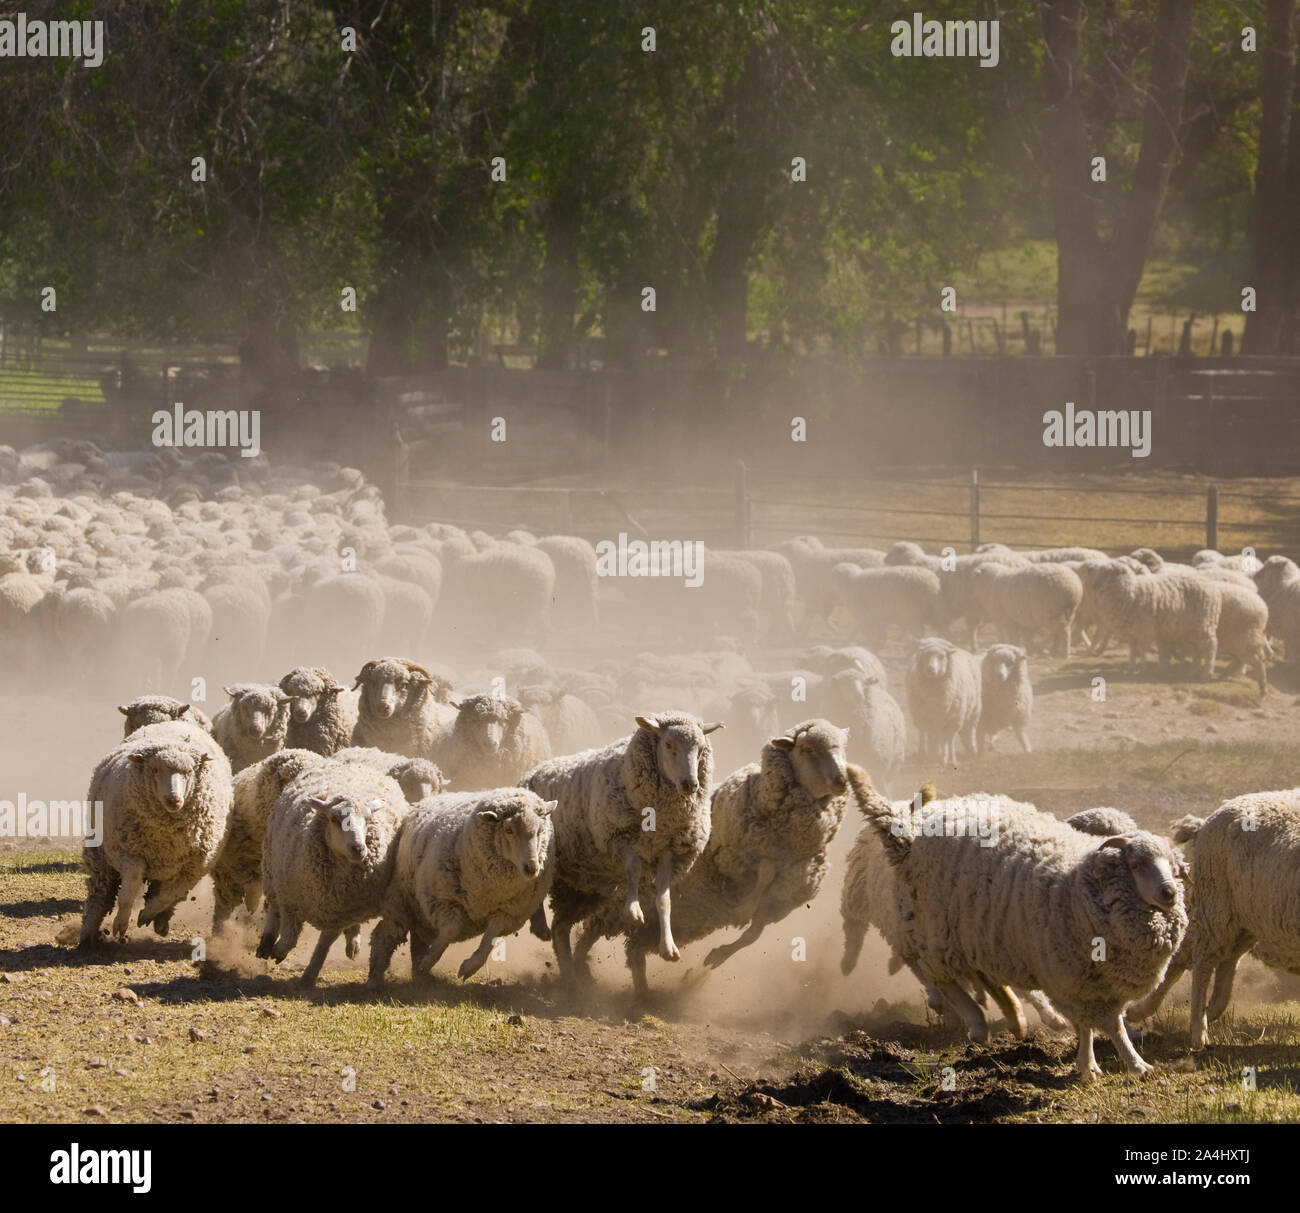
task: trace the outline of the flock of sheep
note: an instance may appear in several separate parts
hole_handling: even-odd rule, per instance
[[[1129,1071],[1144,1072],[1124,1022],[1150,1015],[1179,974],[1192,970],[1192,1044],[1227,1006],[1237,961],[1248,951],[1273,967],[1300,969],[1300,792],[1257,793],[1175,826],[1172,841],[1142,830],[1115,809],[1099,808],[1065,822],[999,795],[888,800],[914,747],[930,770],[990,747],[1004,729],[1030,749],[1033,654],[1127,642],[1131,659],[1189,660],[1211,678],[1221,657],[1265,686],[1268,659],[1300,656],[1300,569],[1288,559],[1198,553],[1191,565],[1172,564],[1148,548],[1115,558],[1088,548],[930,555],[906,541],[887,550],[828,548],[807,536],[760,551],[707,550],[698,590],[666,578],[613,587],[598,578],[593,547],[580,538],[387,524],[381,498],[350,468],[290,469],[208,455],[108,453],[90,442],[56,441],[20,452],[0,450],[0,657],[20,680],[60,677],[141,692],[122,706],[126,735],[96,766],[87,799],[104,803],[103,845],[85,848],[89,890],[78,946],[98,948],[109,911],[117,940],[136,922],[166,936],[173,912],[206,874],[214,884],[214,932],[266,903],[257,956],[284,961],[308,924],[320,935],[302,980],[313,984],[339,935],[353,958],[371,921],[369,987],[381,988],[394,951],[409,938],[414,978],[460,941],[479,939],[459,975],[477,973],[500,940],[525,927],[552,944],[562,981],[583,983],[596,941],[621,938],[636,992],[647,992],[647,955],[678,960],[680,944],[731,931],[705,958],[715,968],[818,894],[850,799],[866,819],[843,872],[844,973],[852,971],[870,926],[922,983],[934,1010],[958,1016],[976,1041],[987,1038],[986,995],[1023,1036],[1023,998],[1049,1026],[1078,1031],[1080,1075],[1094,1075],[1093,1033],[1108,1035]],[[561,666],[524,644],[585,643],[602,631],[676,649]],[[228,701],[209,718],[194,700],[165,693],[222,681]],[[763,669],[763,643],[804,644],[797,666]],[[892,650],[905,660],[903,711],[874,650]],[[392,655],[433,650],[463,656],[460,670]],[[258,683],[273,659],[287,674]]]

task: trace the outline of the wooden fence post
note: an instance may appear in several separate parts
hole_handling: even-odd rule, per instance
[[[973,468],[971,472],[970,489],[970,535],[971,551],[974,552],[978,547],[980,543],[979,514],[979,491],[978,470]]]
[[[1207,490],[1206,517],[1206,547],[1213,550],[1218,550],[1218,490],[1217,485],[1211,485]]]
[[[738,460],[736,466],[736,524],[737,546],[739,550],[750,549],[752,540],[751,527],[751,505],[747,488],[747,469],[744,462]]]

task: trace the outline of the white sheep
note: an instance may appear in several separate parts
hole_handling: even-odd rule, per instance
[[[1039,563],[1026,566],[1010,566],[988,560],[971,571],[973,588],[985,614],[992,619],[1001,639],[1027,647],[1036,635],[1047,634],[1059,656],[1069,657],[1073,621],[1083,597],[1083,587],[1078,576],[1071,568],[1059,563]]]
[[[425,667],[407,659],[388,657],[367,662],[358,673],[353,689],[361,691],[357,720],[352,739],[353,744],[433,760],[436,740],[440,730],[454,722],[457,710],[448,702],[452,687]]]
[[[392,878],[384,900],[383,917],[372,934],[368,988],[380,989],[393,952],[410,934],[413,980],[433,967],[452,943],[482,935],[477,949],[459,966],[459,977],[467,980],[486,963],[496,940],[514,933],[541,911],[555,871],[552,815],[555,805],[522,788],[500,788],[484,792],[453,793],[432,797],[410,812],[399,829]]]
[[[448,781],[438,766],[429,760],[390,753],[370,747],[349,747],[336,752],[332,757],[336,762],[360,763],[382,772],[398,782],[408,803],[414,805],[447,789]]]
[[[214,890],[213,932],[219,932],[241,901],[251,915],[261,900],[261,872],[263,843],[268,819],[275,801],[287,785],[301,773],[326,762],[325,757],[303,749],[285,748],[234,775],[232,804],[227,831],[211,871]]]
[[[933,617],[933,606],[940,593],[940,580],[936,574],[923,567],[905,566],[865,569],[849,563],[840,563],[832,569],[833,585],[837,604],[845,607],[854,616],[858,633],[873,647],[883,647],[891,625],[896,626],[906,639],[910,639],[924,630]]]
[[[659,955],[673,961],[681,956],[671,932],[670,894],[674,881],[683,877],[702,851],[709,835],[713,754],[707,735],[722,727],[720,723],[704,724],[687,713],[671,712],[636,718],[637,731],[603,748],[549,760],[526,774],[520,783],[545,799],[558,801],[555,813],[556,871],[551,899],[553,914],[552,940],[562,978],[585,977],[575,966],[570,939],[572,926],[616,904],[621,890],[623,913],[634,923],[644,923],[639,891],[644,874],[652,873],[659,926]],[[534,932],[544,932],[543,920],[534,919]]]
[[[1117,561],[1100,566],[1095,573],[1096,602],[1105,630],[1129,641],[1131,663],[1140,666],[1149,647],[1156,645],[1162,663],[1169,661],[1175,649],[1191,652],[1201,665],[1204,678],[1213,676],[1222,601],[1220,586],[1193,573],[1160,571],[1143,577]]]
[[[515,696],[525,709],[540,720],[551,745],[552,753],[572,753],[600,745],[603,732],[599,718],[593,708],[581,697],[560,686],[544,686],[536,684],[517,688]]]
[[[507,696],[481,694],[450,702],[456,713],[454,720],[442,728],[435,739],[432,758],[453,786],[460,790],[500,787],[517,782],[525,773],[551,755],[551,745],[541,721],[517,700]]]
[[[903,766],[907,752],[907,734],[905,717],[902,708],[873,674],[864,673],[855,668],[844,670],[824,678],[809,699],[809,707],[822,717],[846,729],[849,735],[847,752],[850,760],[870,771],[882,788],[888,788]]]
[[[78,944],[83,951],[97,944],[100,926],[116,895],[118,907],[111,931],[116,939],[125,940],[133,905],[144,888],[147,894],[136,923],[141,926],[153,923],[156,934],[166,936],[174,906],[184,899],[213,864],[225,833],[232,800],[230,764],[214,739],[200,728],[187,722],[166,722],[142,727],[107,755],[96,767],[87,797],[88,804],[102,803],[102,840],[99,846],[85,845],[82,859],[88,875],[88,893]]]
[[[991,647],[981,658],[981,705],[978,732],[981,752],[991,752],[996,735],[1004,729],[1011,728],[1027,754],[1031,751],[1028,733],[1033,707],[1033,692],[1028,669],[1028,657],[1024,649],[1013,645],[999,644]]]
[[[255,683],[238,683],[223,688],[231,701],[218,711],[213,718],[213,734],[229,758],[234,774],[267,757],[284,746],[287,734],[289,698],[274,685]]]
[[[794,570],[799,594],[804,606],[805,628],[819,621],[828,625],[835,606],[834,567],[840,563],[850,563],[862,568],[878,568],[884,565],[884,553],[878,549],[825,548],[815,536],[801,536],[776,544],[774,550],[786,557]]]
[[[1225,583],[1218,586],[1221,608],[1216,636],[1218,656],[1227,656],[1229,663],[1225,677],[1246,669],[1255,677],[1261,696],[1267,692],[1267,658],[1272,652],[1266,637],[1269,618],[1268,606],[1252,585],[1248,588]]]
[[[956,763],[956,741],[960,737],[971,757],[977,754],[976,730],[981,710],[981,672],[976,657],[948,641],[937,638],[926,638],[918,643],[905,677],[908,705],[919,732],[922,756],[948,763]]]
[[[1285,649],[1286,660],[1293,663],[1300,660],[1300,567],[1287,557],[1275,555],[1268,558],[1254,575],[1255,584],[1268,609],[1268,631],[1281,641]]]
[[[1103,806],[1082,810],[1065,819],[1065,823],[1074,829],[1083,833],[1103,838],[1136,833],[1141,829],[1130,815],[1113,807]]]
[[[899,956],[961,1012],[973,1040],[982,1044],[989,1034],[984,1014],[966,988],[977,981],[986,984],[1020,1036],[1025,1028],[1009,986],[1042,990],[1078,1031],[1077,1071],[1085,1080],[1100,1073],[1091,1048],[1095,1030],[1108,1035],[1129,1072],[1141,1074],[1151,1070],[1130,1043],[1123,1021],[1124,1008],[1157,987],[1188,925],[1175,855],[1166,840],[1144,833],[1108,839],[1103,844],[1026,804],[980,794],[932,802],[900,829],[898,816],[884,798],[864,811],[895,863],[903,936]]]
[[[182,720],[196,724],[206,732],[212,733],[213,725],[206,715],[192,705],[167,696],[157,695],[146,695],[137,697],[117,708],[126,717],[124,724],[124,737],[129,737],[139,729],[152,724]]]
[[[306,749],[328,757],[351,744],[358,717],[358,695],[336,681],[326,668],[299,666],[283,676],[279,683],[279,690],[288,697],[288,720],[285,741],[285,747]]]
[[[1229,1005],[1239,958],[1249,952],[1266,965],[1294,973],[1300,970],[1300,801],[1300,788],[1246,794],[1227,801],[1204,820],[1189,816],[1172,825],[1174,841],[1185,844],[1191,869],[1189,925],[1186,940],[1160,986],[1130,1012],[1133,1019],[1143,1019],[1151,1015],[1182,972],[1192,969],[1189,1033],[1193,1050],[1205,1047],[1209,1023],[1220,1017]]]
[[[555,583],[552,612],[556,625],[582,629],[593,629],[599,622],[599,584],[595,548],[585,539],[570,535],[549,535],[535,541],[536,547],[550,558],[554,569]]]
[[[273,805],[263,843],[262,876],[267,916],[256,956],[282,962],[296,944],[305,922],[319,929],[320,937],[301,979],[304,986],[314,985],[332,944],[342,932],[350,932],[349,953],[355,952],[355,935],[349,930],[380,914],[393,869],[393,842],[408,807],[399,784],[364,764],[330,762],[306,771],[286,787]]]

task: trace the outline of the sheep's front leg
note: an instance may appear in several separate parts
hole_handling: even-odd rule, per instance
[[[966,1025],[969,1036],[976,1043],[985,1043],[988,1038],[988,1026],[983,1010],[960,984],[956,982],[938,983],[937,988],[953,1008],[957,1010]]]
[[[1106,1034],[1111,1041],[1129,1073],[1141,1076],[1150,1073],[1153,1067],[1142,1059],[1134,1047],[1126,1031],[1122,1015],[1116,1014],[1106,1029]]]
[[[385,917],[373,928],[370,940],[369,972],[366,986],[369,991],[377,991],[382,988],[386,972],[396,948],[405,940],[407,932],[393,919]],[[412,941],[412,953],[416,955],[416,945],[414,935]]]
[[[281,908],[278,918],[280,929],[279,936],[270,954],[277,964],[281,963],[297,944],[304,922],[300,916],[291,910]]]
[[[413,960],[413,972],[428,973],[439,961],[447,948],[455,942],[462,933],[460,920],[456,917],[441,917],[435,920],[437,931],[433,941],[418,961]]]
[[[671,928],[671,898],[670,891],[673,874],[673,860],[671,854],[664,854],[659,859],[656,866],[656,911],[659,919],[660,931],[659,953],[664,960],[675,961],[680,960],[680,952],[673,938]]]
[[[344,933],[345,943],[345,954],[348,960],[354,960],[359,953],[359,945],[360,923],[346,929]]]
[[[1206,1013],[1206,1003],[1209,984],[1214,966],[1209,962],[1198,962],[1192,968],[1192,984],[1189,1020],[1189,1032],[1192,1050],[1198,1050],[1205,1047],[1208,1031]]]
[[[112,934],[119,941],[125,940],[129,926],[131,910],[144,885],[144,860],[132,858],[124,861],[121,870],[121,881],[118,894],[118,905],[112,928]]]
[[[1246,942],[1239,940],[1235,942],[1230,956],[1215,967],[1213,991],[1209,1001],[1206,1019],[1211,1023],[1221,1017],[1228,1007],[1231,998],[1237,966],[1241,957],[1253,947],[1255,940],[1249,937]]]
[[[639,998],[645,998],[649,993],[646,969],[646,956],[644,948],[630,938],[627,942],[626,953],[627,964],[632,976],[635,996]]]
[[[311,987],[315,985],[328,953],[334,942],[338,939],[340,932],[336,930],[323,930],[320,934],[318,941],[307,966],[301,977],[301,984],[305,987]]]
[[[1102,1072],[1094,1057],[1093,1048],[1093,1031],[1091,1027],[1078,1026],[1078,1048],[1076,1058],[1076,1065],[1079,1076],[1085,1081],[1092,1081],[1099,1077]]]
[[[539,907],[530,918],[530,932],[542,941],[549,941],[551,937],[551,930],[547,922],[544,905]]]
[[[481,969],[488,959],[495,942],[509,931],[509,921],[504,919],[490,919],[478,946],[472,954],[463,961],[459,968],[458,973],[462,980],[466,980]]]
[[[88,892],[78,944],[78,951],[89,951],[98,944],[100,927],[117,894],[120,883],[120,875],[114,870],[101,855],[89,862]]]
[[[171,911],[179,902],[185,898],[192,886],[188,876],[165,882],[160,882],[152,886],[137,919],[137,925],[143,926],[153,921],[159,934],[165,934],[169,924]]]
[[[255,953],[258,958],[267,959],[271,958],[278,934],[280,918],[278,906],[268,899],[267,906],[267,914],[259,944]]]
[[[634,848],[629,848],[624,858],[626,890],[623,912],[625,916],[638,925],[644,925],[645,919],[639,900],[639,885],[642,866],[641,857]]]
[[[1043,992],[1039,990],[1027,990],[1023,992],[1025,1000],[1034,1008],[1045,1026],[1052,1030],[1061,1031],[1070,1028],[1069,1022],[1061,1015]]]

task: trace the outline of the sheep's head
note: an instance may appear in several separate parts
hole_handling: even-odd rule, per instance
[[[166,696],[140,696],[123,705],[119,705],[118,709],[126,718],[124,726],[124,737],[129,736],[140,728],[157,723],[185,718],[194,719],[191,712],[191,705]]]
[[[179,814],[190,799],[202,769],[210,760],[210,755],[183,745],[167,744],[138,746],[127,755],[139,776],[146,780],[155,801],[170,813]]]
[[[1253,578],[1260,593],[1270,593],[1281,585],[1300,577],[1300,568],[1289,558],[1279,555],[1269,557],[1255,573]]]
[[[841,670],[829,678],[824,685],[824,702],[836,717],[849,716],[855,708],[865,703],[868,686],[879,684],[876,675],[866,673],[856,666]]]
[[[378,797],[364,805],[358,805],[346,796],[337,793],[327,799],[313,796],[306,799],[305,804],[314,810],[325,822],[326,840],[331,852],[347,863],[356,865],[363,863],[368,854],[367,829],[373,809],[383,807],[384,801]]]
[[[432,684],[432,676],[420,665],[403,659],[386,658],[366,663],[358,675],[353,689],[362,688],[362,706],[366,714],[376,719],[389,719],[411,704],[420,693]]]
[[[256,740],[262,740],[275,729],[278,720],[290,698],[274,686],[259,684],[237,684],[223,688],[231,698],[231,713],[235,720],[241,735]]]
[[[757,683],[739,690],[731,699],[729,706],[730,713],[741,722],[745,733],[760,735],[777,731],[779,727],[776,694],[764,684]]]
[[[294,723],[305,724],[315,716],[323,701],[328,702],[344,691],[344,687],[337,683],[325,668],[318,667],[298,667],[282,678],[278,687],[288,698],[291,718]]]
[[[710,777],[704,769],[704,758],[707,753],[711,769],[712,751],[706,735],[724,727],[721,722],[702,724],[692,716],[662,714],[657,717],[635,717],[637,725],[655,738],[656,765],[661,777],[674,786],[679,792],[689,795],[695,793]]]
[[[944,640],[926,639],[919,644],[913,659],[913,668],[924,678],[934,680],[944,679],[948,676],[951,655],[955,650],[955,646]]]
[[[1132,558],[1142,564],[1153,573],[1160,572],[1164,565],[1164,560],[1155,550],[1148,547],[1140,547],[1129,554]]]
[[[552,836],[551,815],[558,801],[543,801],[533,793],[521,789],[499,799],[495,793],[493,803],[479,808],[475,814],[479,827],[492,829],[497,853],[526,877],[535,877],[541,872],[546,862]]]
[[[785,735],[772,738],[770,744],[787,755],[799,785],[816,800],[843,794],[848,787],[846,748],[849,730],[838,728],[825,719],[813,719],[796,726]]]
[[[1179,880],[1179,863],[1169,847],[1162,839],[1148,833],[1138,833],[1111,837],[1100,844],[1099,850],[1113,848],[1121,851],[1137,890],[1142,899],[1150,905],[1162,911],[1171,911],[1179,904],[1182,895]]]
[[[501,750],[508,734],[518,727],[525,710],[519,701],[509,697],[479,693],[452,704],[459,711],[455,729],[459,735],[466,738],[478,749],[494,754]]]
[[[920,565],[924,563],[925,553],[919,545],[910,541],[898,541],[892,545],[885,557],[884,562],[887,566],[910,565]]]
[[[406,758],[392,767],[387,773],[399,784],[408,803],[415,804],[431,796],[445,791],[448,785],[447,780],[437,765],[426,759]]]
[[[983,666],[993,680],[998,682],[1009,683],[1019,678],[1022,669],[1027,669],[1028,655],[1022,647],[1005,644],[999,644],[991,647],[983,657]]]

